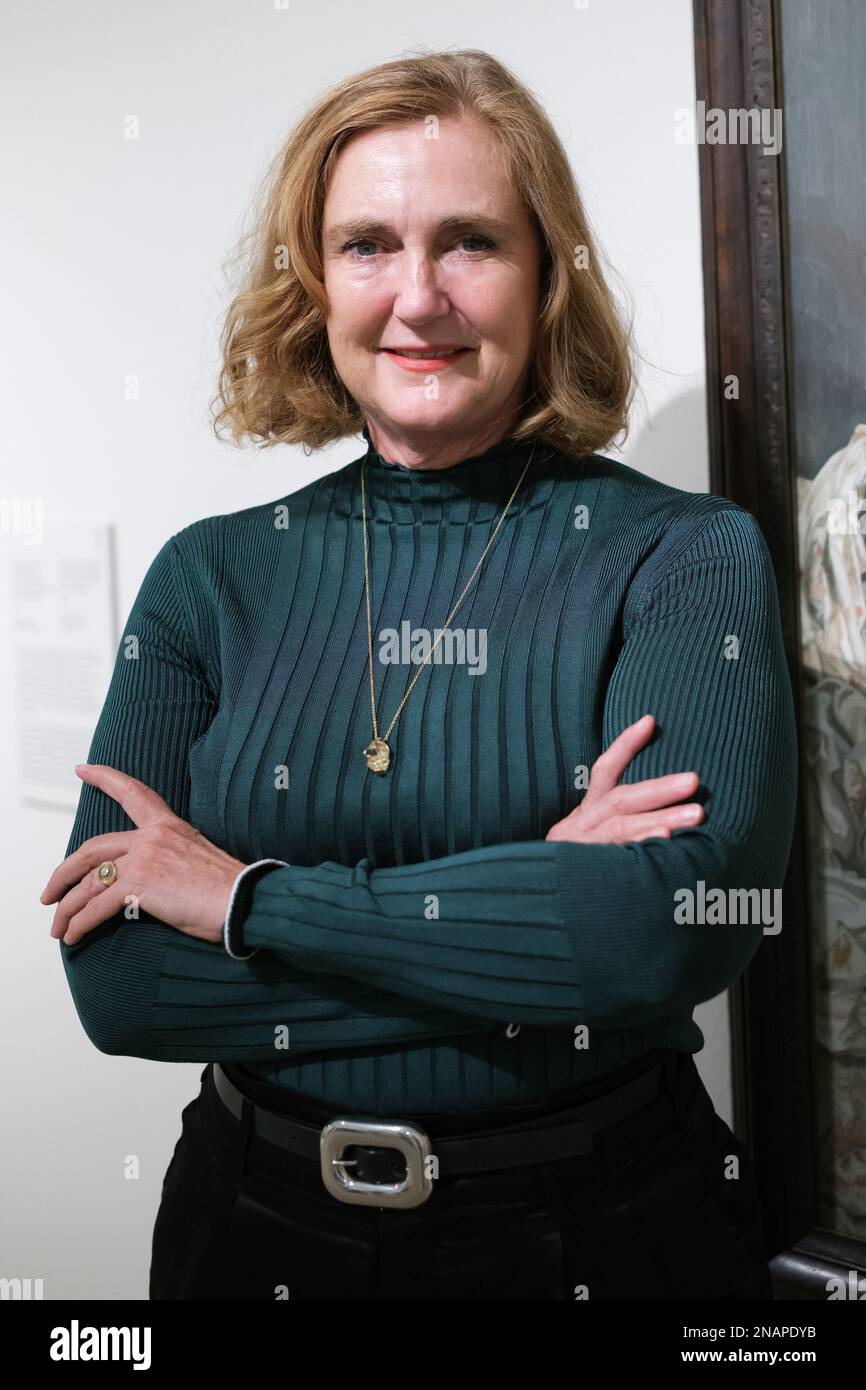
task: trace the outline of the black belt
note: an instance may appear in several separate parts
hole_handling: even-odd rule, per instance
[[[246,1097],[217,1062],[212,1067],[217,1094],[237,1120],[241,1121],[244,1099],[253,1106],[252,1127],[254,1134],[298,1156],[320,1163],[325,1188],[340,1201],[365,1205],[411,1207],[419,1205],[430,1197],[435,1179],[541,1163],[590,1152],[598,1133],[655,1101],[662,1093],[666,1064],[663,1060],[628,1082],[583,1103],[544,1117],[472,1134],[431,1139],[425,1129],[412,1120],[384,1121],[375,1117],[339,1116],[321,1127],[270,1111]],[[346,1168],[358,1169],[352,1177]],[[377,1181],[380,1176],[395,1181]]]

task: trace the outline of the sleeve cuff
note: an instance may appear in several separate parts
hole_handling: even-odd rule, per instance
[[[254,955],[260,948],[247,951],[243,950],[242,925],[248,911],[252,890],[264,871],[271,866],[289,867],[288,862],[272,858],[266,858],[245,866],[233,883],[223,928],[223,943],[228,954],[235,959],[247,959]]]

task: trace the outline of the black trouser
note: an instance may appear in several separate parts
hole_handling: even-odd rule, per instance
[[[183,1128],[166,1175],[154,1231],[150,1299],[368,1300],[477,1299],[772,1299],[752,1167],[744,1147],[715,1112],[690,1054],[658,1051],[613,1074],[542,1104],[456,1117],[413,1115],[386,1117],[417,1120],[435,1138],[525,1120],[579,1103],[634,1077],[652,1061],[665,1061],[662,1097],[599,1135],[591,1153],[552,1162],[435,1181],[432,1196],[417,1208],[400,1209],[346,1204],[326,1191],[318,1165],[251,1133],[252,1106],[245,1099],[240,1123],[217,1095],[210,1064],[203,1072],[201,1093],[183,1110]],[[297,1118],[323,1124],[339,1112],[292,1096],[290,1110]],[[244,1085],[245,1094],[273,1095],[273,1087]]]

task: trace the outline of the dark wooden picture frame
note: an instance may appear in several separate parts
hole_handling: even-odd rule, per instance
[[[705,300],[710,489],[747,507],[758,520],[773,556],[798,725],[802,731],[796,478],[792,462],[792,399],[791,318],[784,162],[751,143],[698,144]],[[818,1172],[813,1059],[813,1006],[802,752],[799,801],[789,868],[783,890],[783,931],[768,940],[731,993],[734,1128],[750,1149],[756,1168],[777,1298],[827,1299],[827,1279],[866,1274],[866,1243],[818,1226]],[[784,107],[778,0],[693,0],[697,99],[710,108],[780,110]],[[739,399],[725,399],[724,382],[734,374],[739,382]]]

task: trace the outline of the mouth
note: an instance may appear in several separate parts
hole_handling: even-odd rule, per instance
[[[396,364],[409,370],[422,370],[427,371],[441,369],[458,360],[475,349],[460,346],[448,347],[441,345],[430,345],[416,349],[382,348],[378,350],[393,360]]]

